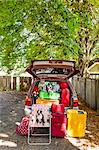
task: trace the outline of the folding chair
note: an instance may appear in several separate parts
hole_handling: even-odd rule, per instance
[[[30,116],[28,130],[28,144],[31,145],[49,145],[51,142],[51,116],[50,107],[48,105],[38,104],[33,104],[32,109],[32,114]],[[38,137],[36,136],[40,137],[40,135],[42,139],[43,136],[48,136],[48,142],[33,142],[33,141],[31,142],[32,137]],[[34,130],[36,126],[36,129],[41,128],[42,128],[43,131],[45,129],[43,128],[48,128],[48,132],[47,134],[41,133],[35,133]]]

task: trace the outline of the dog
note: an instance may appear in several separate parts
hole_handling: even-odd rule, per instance
[[[36,122],[41,124],[41,122],[43,126],[45,122],[44,116],[42,112],[42,110],[37,110],[36,118]]]

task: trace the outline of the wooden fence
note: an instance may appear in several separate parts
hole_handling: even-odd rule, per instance
[[[90,107],[96,110],[99,110],[99,79],[88,79],[73,77],[72,82],[78,94],[85,100],[87,104],[89,104]],[[11,76],[0,76],[0,90],[11,90],[24,91],[28,91],[29,88],[31,84],[32,78],[30,77],[19,77],[19,76],[11,78]]]
[[[28,91],[29,88],[31,84],[32,78],[30,77],[23,77],[15,76],[17,77],[5,76],[0,76],[0,90],[2,91],[11,90],[24,91]]]
[[[96,110],[99,110],[99,79],[87,79],[74,77],[72,81],[75,88],[78,94],[85,100],[87,104],[89,104],[90,107]]]

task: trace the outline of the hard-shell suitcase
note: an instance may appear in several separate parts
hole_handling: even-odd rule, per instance
[[[66,133],[67,123],[67,119],[66,115],[58,113],[52,113],[51,124],[51,133],[53,137],[65,137]]]
[[[52,104],[51,109],[52,113],[63,113],[64,115],[64,105],[62,104]]]

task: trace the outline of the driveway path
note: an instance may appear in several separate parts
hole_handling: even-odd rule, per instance
[[[57,138],[52,138],[52,143],[48,146],[29,146],[27,143],[27,137],[17,135],[15,131],[16,127],[15,123],[20,121],[22,117],[23,115],[24,117],[24,102],[25,94],[14,92],[0,92],[0,150],[77,150],[78,148],[72,145],[68,140],[69,139]]]

